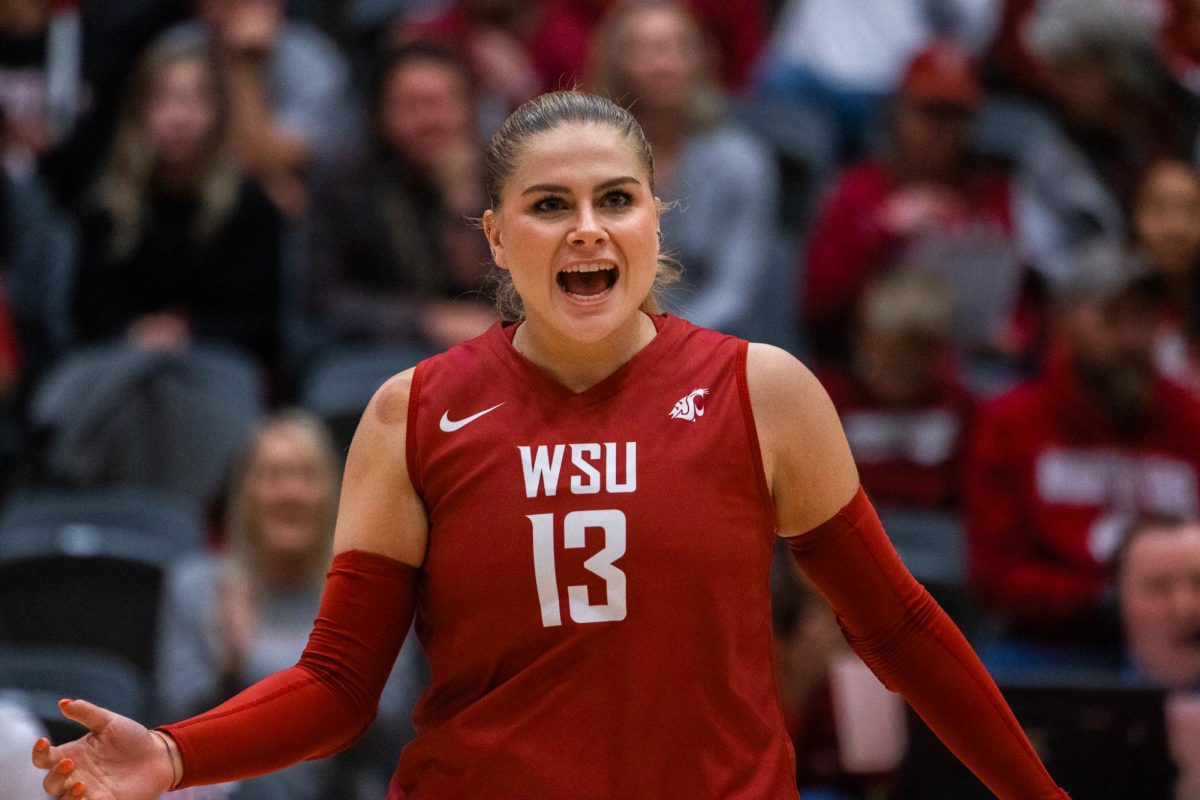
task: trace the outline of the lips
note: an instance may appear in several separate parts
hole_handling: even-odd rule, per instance
[[[580,300],[596,299],[605,294],[614,286],[620,273],[614,264],[604,262],[573,264],[558,272],[555,279],[566,294]]]

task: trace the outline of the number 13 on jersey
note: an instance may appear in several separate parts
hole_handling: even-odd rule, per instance
[[[575,585],[567,587],[568,608],[572,620],[577,623],[620,621],[626,617],[626,574],[613,563],[626,552],[626,519],[624,513],[615,509],[572,511],[563,519],[563,545],[567,550],[585,547],[585,531],[590,528],[603,530],[604,547],[583,563],[585,568],[605,581],[606,601],[601,604],[589,604],[587,586]],[[532,524],[534,569],[543,625],[548,628],[562,625],[561,602],[555,564],[555,519],[553,514],[526,515]]]

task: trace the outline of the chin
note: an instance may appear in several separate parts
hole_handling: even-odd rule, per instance
[[[636,315],[639,306],[631,304],[623,298],[613,296],[600,303],[583,306],[568,302],[566,310],[563,334],[573,340],[589,343],[598,343],[619,332]]]

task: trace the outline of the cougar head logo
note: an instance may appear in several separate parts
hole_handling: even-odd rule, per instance
[[[697,388],[684,397],[677,401],[669,414],[670,418],[692,421],[704,414],[703,406],[698,402],[710,393],[707,388]]]

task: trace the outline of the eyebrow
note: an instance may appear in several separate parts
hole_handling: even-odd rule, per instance
[[[536,184],[525,189],[521,194],[524,195],[540,192],[565,194],[570,192],[569,187],[553,184]],[[623,176],[617,178],[611,179],[600,184],[596,189],[600,191],[620,185],[631,183],[636,184],[641,184],[635,177],[629,176]]]

